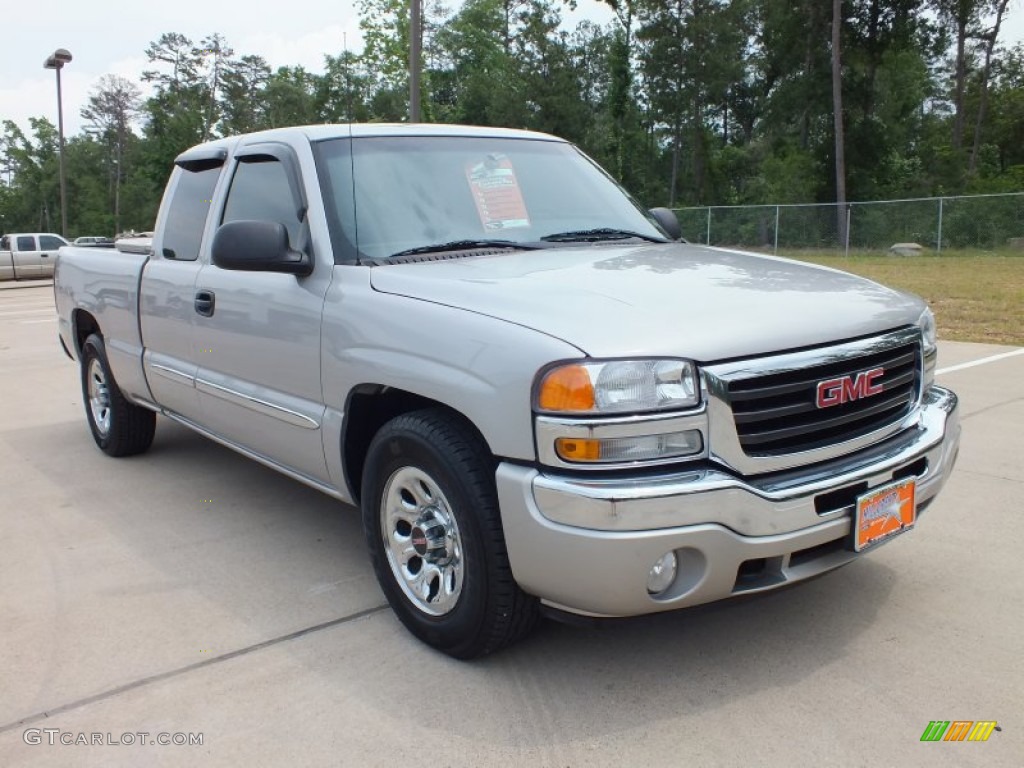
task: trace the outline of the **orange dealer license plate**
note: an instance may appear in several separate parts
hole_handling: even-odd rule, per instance
[[[858,498],[854,520],[853,549],[858,553],[913,527],[916,521],[915,480],[911,478],[897,481],[872,490]]]

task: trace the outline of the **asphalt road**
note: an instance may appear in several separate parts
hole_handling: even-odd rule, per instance
[[[915,530],[857,562],[816,581],[768,596],[591,629],[546,622],[526,643],[475,663],[459,663],[425,648],[408,635],[386,607],[372,576],[355,511],[162,419],[154,446],[145,456],[113,461],[95,449],[85,425],[77,369],[58,347],[50,287],[0,290],[0,765],[365,766],[761,766],[1024,766],[1024,504],[1024,354],[957,368],[1013,349],[941,343],[940,380],[960,393],[965,433],[957,472]],[[920,742],[931,720],[996,720],[1001,728],[985,743]],[[202,745],[151,743],[200,733]]]

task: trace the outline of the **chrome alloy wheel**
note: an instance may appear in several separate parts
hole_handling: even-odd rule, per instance
[[[406,466],[395,471],[387,481],[382,497],[379,517],[386,557],[396,581],[410,601],[421,611],[432,616],[444,616],[454,609],[462,590],[465,570],[458,526],[449,503],[437,484],[428,474],[418,468]]]
[[[102,366],[98,358],[93,357],[89,363],[87,385],[90,411],[97,430],[101,435],[105,436],[109,433],[111,424],[111,406],[109,386]]]

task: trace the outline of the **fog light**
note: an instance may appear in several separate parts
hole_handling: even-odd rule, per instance
[[[647,589],[650,594],[654,596],[658,596],[670,587],[674,580],[677,572],[677,559],[674,552],[668,552],[657,561],[651,569],[649,575],[647,585]]]

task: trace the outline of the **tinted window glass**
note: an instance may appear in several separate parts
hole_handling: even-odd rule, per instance
[[[178,260],[189,261],[197,259],[214,188],[219,177],[222,166],[218,165],[197,170],[187,170],[179,167],[174,171],[179,176],[163,227],[163,256]]]
[[[298,243],[299,228],[300,224],[297,217],[297,206],[293,198],[284,166],[277,159],[259,159],[238,163],[227,198],[222,223],[241,220],[256,220],[282,223],[287,228],[291,244],[294,248]]]
[[[19,236],[17,239],[17,251],[32,251],[36,250],[35,241],[35,236]]]
[[[40,250],[55,250],[68,244],[60,238],[52,235],[41,235],[39,238]]]
[[[8,236],[0,237],[0,251],[5,250],[10,250],[10,244]]]

